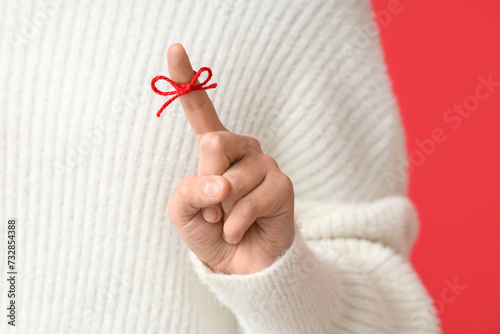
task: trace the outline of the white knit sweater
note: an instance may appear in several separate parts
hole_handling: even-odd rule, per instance
[[[0,333],[435,333],[440,331],[431,300],[407,258],[418,232],[418,218],[406,194],[405,143],[398,111],[387,74],[368,0],[334,1],[321,0],[101,1],[45,0],[19,1],[0,1],[0,148],[1,276],[6,275],[6,218],[17,217],[17,258],[16,331],[6,323],[7,280],[0,280],[1,302]],[[175,42],[183,43],[195,68],[211,66],[218,89],[208,91],[225,126],[235,133],[257,137],[265,153],[273,157],[294,183],[296,220],[301,227],[290,249],[268,269],[247,276],[215,274],[189,253],[166,214],[168,201],[180,180],[197,172],[196,140],[177,100],[158,118],[154,115],[165,99],[153,93],[149,85],[153,75],[167,75],[166,49]]]

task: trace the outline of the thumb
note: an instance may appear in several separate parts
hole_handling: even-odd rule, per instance
[[[212,206],[216,206],[220,207],[219,203],[223,201],[228,195],[230,188],[229,181],[224,177],[216,175],[204,175],[200,176],[189,176],[183,179],[179,184],[168,205],[168,213],[173,223],[178,227],[186,224],[203,208]]]

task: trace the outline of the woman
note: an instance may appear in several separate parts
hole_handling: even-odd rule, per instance
[[[17,325],[28,333],[435,333],[440,331],[430,299],[407,259],[419,228],[416,212],[406,193],[404,136],[368,1],[166,1],[156,3],[127,1],[34,3],[26,9],[5,1],[0,20],[8,38],[3,38],[0,53],[3,75],[1,101],[4,119],[0,128],[5,144],[2,154],[2,212],[17,218],[20,277]],[[179,40],[189,51],[195,72],[204,65],[212,68],[217,89],[187,93],[175,101],[158,118],[154,115],[166,99],[155,95],[149,86],[154,75],[167,75],[179,85],[191,81],[194,72]],[[2,333],[9,326],[3,321],[0,326]]]

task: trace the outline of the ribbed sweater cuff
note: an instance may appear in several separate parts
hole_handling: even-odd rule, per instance
[[[318,260],[306,244],[300,232],[297,227],[294,239],[289,249],[269,267],[259,272],[246,275],[227,275],[214,272],[201,261],[191,252],[190,257],[201,280],[208,285],[220,301],[234,312],[244,333],[299,333],[311,329],[310,320],[323,317],[316,313],[322,313],[320,309],[328,304],[336,303],[335,292],[339,283],[329,269]],[[315,325],[325,326],[327,322]]]

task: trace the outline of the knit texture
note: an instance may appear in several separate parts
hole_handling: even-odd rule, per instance
[[[385,176],[405,169],[405,140],[368,0],[336,1],[317,0],[103,1],[30,0],[21,2],[0,0],[0,211],[2,215],[0,268],[6,268],[5,246],[7,217],[18,218],[18,262],[17,326],[13,332],[2,315],[0,333],[412,333],[435,333],[440,331],[431,300],[407,259],[418,232],[418,217],[407,195],[406,177],[390,183]],[[225,127],[236,133],[258,138],[265,153],[273,157],[294,183],[297,231],[291,248],[269,268],[251,275],[231,276],[213,273],[193,256],[181,241],[167,214],[167,203],[181,179],[197,172],[196,139],[178,103],[173,103],[158,119],[155,114],[166,99],[151,92],[150,81],[156,74],[168,74],[166,56],[167,47],[176,42],[184,44],[194,68],[211,67],[218,87],[208,92]],[[5,301],[7,282],[0,279],[0,301]]]

